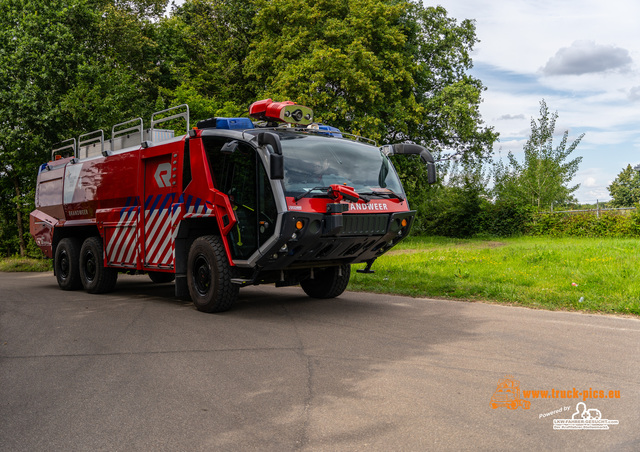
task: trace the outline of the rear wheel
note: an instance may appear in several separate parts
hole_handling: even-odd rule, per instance
[[[84,242],[80,251],[80,278],[86,291],[90,293],[104,293],[112,291],[115,287],[117,279],[118,273],[117,269],[104,267],[103,262],[103,255],[102,242],[99,237],[89,237]]]
[[[220,312],[228,310],[236,300],[238,295],[238,286],[231,282],[231,270],[221,238],[217,236],[202,236],[195,240],[190,249],[188,258],[187,279],[188,288],[193,302],[197,309],[203,312]]]
[[[64,290],[76,290],[82,287],[82,283],[80,278],[79,267],[80,241],[74,238],[63,238],[59,243],[56,249],[54,260],[55,275],[60,288]]]
[[[318,269],[314,270],[314,278],[301,281],[300,285],[306,294],[313,298],[323,299],[334,298],[342,294],[345,290],[348,284],[350,276],[350,265],[341,265],[322,269]]]
[[[157,283],[166,283],[174,281],[175,277],[175,274],[166,272],[162,272],[150,271],[148,275],[152,282]]]

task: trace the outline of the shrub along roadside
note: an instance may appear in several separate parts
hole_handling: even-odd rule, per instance
[[[533,220],[527,227],[527,234],[540,236],[545,235],[553,237],[623,237],[634,238],[640,236],[640,213],[636,210],[629,215],[610,212],[601,212],[599,217],[592,213],[562,214],[556,214],[542,213],[536,214]]]
[[[52,271],[52,265],[53,261],[49,259],[37,259],[29,258],[11,257],[9,258],[0,258],[0,271],[5,272],[37,272]]]
[[[459,238],[468,238],[476,235],[502,237],[525,234],[529,225],[534,220],[535,210],[532,206],[524,206],[508,201],[500,201],[493,203],[481,196],[479,191],[454,187],[446,188],[445,195],[436,196],[418,206],[418,215],[413,234],[422,236],[426,235]]]
[[[536,208],[529,206],[524,206],[508,201],[490,202],[476,193],[454,187],[446,189],[446,196],[439,196],[419,205],[416,223],[412,232],[416,236],[439,236],[457,238],[484,237],[506,237],[524,235],[562,237],[621,237],[635,238],[640,237],[640,208],[630,212],[602,211],[598,217],[594,212],[560,213],[538,212]]]

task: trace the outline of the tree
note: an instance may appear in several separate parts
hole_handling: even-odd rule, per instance
[[[128,108],[147,104],[157,96],[158,77],[152,76],[164,67],[154,54],[152,19],[157,20],[164,10],[167,0],[1,0],[0,8],[0,212],[14,216],[15,222],[1,222],[0,240],[6,253],[18,251],[23,256],[28,248],[28,213],[33,207],[33,196],[38,165],[47,160],[54,143],[86,131],[112,124],[131,117]]]
[[[480,81],[466,74],[471,65],[470,52],[477,41],[473,21],[466,20],[459,23],[448,17],[444,8],[425,8],[420,3],[407,0],[321,0],[317,2],[299,2],[295,0],[189,0],[176,10],[174,16],[160,25],[170,33],[182,35],[184,41],[173,48],[178,57],[174,70],[181,83],[172,94],[176,97],[198,96],[215,100],[218,106],[230,101],[245,107],[254,100],[269,97],[279,100],[289,99],[313,107],[317,119],[354,133],[384,142],[413,141],[426,145],[435,151],[457,152],[467,158],[481,158],[491,153],[491,147],[497,136],[492,129],[483,125],[478,108],[484,87]]]
[[[55,140],[60,114],[58,107],[61,96],[69,86],[68,74],[74,73],[79,55],[73,45],[79,26],[87,20],[87,9],[76,8],[61,1],[5,0],[0,3],[0,184],[2,192],[14,194],[8,202],[12,205],[20,255],[26,254],[25,217],[28,213],[30,188],[37,165],[36,160],[45,160],[41,149]]]
[[[316,120],[328,123],[349,132],[387,143],[411,141],[427,146],[438,159],[455,153],[466,162],[479,165],[490,156],[497,134],[483,123],[478,110],[484,85],[466,73],[472,66],[470,53],[477,40],[473,21],[465,20],[459,23],[441,7],[424,7],[421,3],[407,0],[320,0],[316,2],[300,2],[296,0],[189,0],[163,25],[184,32],[185,42],[177,54],[190,55],[177,63],[175,70],[181,85],[167,96],[178,101],[196,101],[199,111],[209,111],[211,116],[225,104],[244,108],[257,99],[293,100],[314,108]],[[433,188],[427,185],[424,167],[417,159],[393,158],[413,205],[419,205]]]
[[[577,147],[584,135],[583,133],[567,147],[569,130],[564,132],[562,140],[557,147],[553,148],[553,138],[558,112],[550,114],[546,103],[543,99],[540,103],[540,119],[531,119],[531,133],[524,147],[524,162],[520,163],[510,151],[508,155],[508,166],[500,161],[494,165],[495,186],[494,191],[497,199],[510,200],[522,205],[531,205],[537,207],[548,206],[552,203],[564,203],[572,201],[572,194],[579,188],[579,184],[572,186],[568,186],[578,169],[582,156],[569,161],[565,161]]]
[[[632,206],[640,201],[640,173],[632,168],[630,164],[620,172],[611,184],[607,188],[612,198],[611,205],[613,207],[627,207]]]
[[[294,0],[260,0],[254,21],[256,38],[246,59],[244,72],[257,95],[278,98],[291,98],[313,107],[318,118],[348,131],[386,142],[411,140],[441,151],[445,146],[469,157],[490,154],[490,148],[496,137],[491,128],[483,128],[478,109],[482,84],[465,73],[471,66],[470,52],[476,41],[474,22],[464,21],[460,24],[447,16],[444,8],[425,8],[418,2],[390,0],[325,0],[301,3]]]
[[[0,241],[9,244],[2,252],[25,252],[27,245],[26,221],[32,208],[37,166],[46,160],[54,142],[100,128],[108,130],[113,124],[179,103],[189,103],[195,120],[215,115],[241,115],[253,101],[270,96],[276,100],[292,100],[314,107],[317,119],[383,143],[411,141],[427,146],[437,158],[456,153],[467,164],[479,163],[488,157],[498,134],[483,124],[478,109],[484,86],[466,73],[471,67],[470,53],[477,40],[473,21],[456,22],[442,7],[428,8],[413,0],[320,0],[311,3],[292,0],[188,0],[168,18],[162,17],[167,0],[0,0],[0,213],[13,216],[16,221],[0,222]],[[429,189],[420,159],[394,159],[412,203],[419,205]]]

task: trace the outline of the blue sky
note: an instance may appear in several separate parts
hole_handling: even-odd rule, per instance
[[[607,186],[628,163],[634,166],[640,163],[640,29],[638,23],[640,3],[636,0],[456,0],[424,1],[427,6],[441,5],[448,11],[448,15],[459,20],[475,19],[478,42],[472,54],[474,65],[471,74],[482,81],[487,88],[483,95],[481,110],[484,121],[500,133],[500,140],[495,147],[496,154],[506,155],[510,151],[521,160],[523,156],[523,146],[529,134],[531,119],[539,117],[540,100],[544,98],[550,110],[559,112],[554,143],[559,144],[562,133],[568,129],[570,142],[584,132],[585,136],[572,156],[582,156],[583,160],[573,182],[582,184],[575,194],[579,201],[585,203],[610,199]]]

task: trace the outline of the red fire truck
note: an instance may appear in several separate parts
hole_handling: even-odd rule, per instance
[[[277,286],[300,285],[311,298],[332,298],[341,294],[348,284],[351,263],[367,263],[362,272],[371,272],[373,261],[408,235],[414,218],[400,182],[388,156],[392,154],[418,154],[427,165],[430,184],[436,180],[433,156],[421,146],[405,143],[379,147],[369,140],[350,136],[330,126],[314,123],[312,109],[290,102],[273,102],[269,99],[250,105],[250,118],[212,118],[198,122],[196,127],[190,128],[187,104],[154,113],[146,130],[142,118],[115,125],[107,141],[103,129],[68,140],[52,151],[52,159],[38,170],[35,209],[30,216],[31,233],[47,257],[54,259],[54,273],[62,290],[84,289],[91,294],[113,291],[119,273],[147,273],[153,282],[175,282],[176,297],[190,297],[198,310],[209,312],[225,311],[235,302],[241,286],[273,283]],[[186,133],[177,137],[172,130],[157,128],[167,122],[186,122]]]

